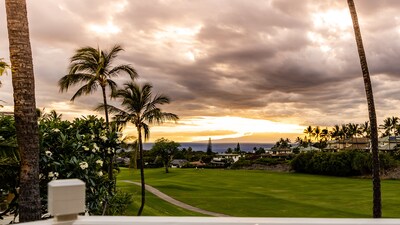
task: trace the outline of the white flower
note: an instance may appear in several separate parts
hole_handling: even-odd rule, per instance
[[[119,138],[123,136],[123,133],[121,132],[116,132],[117,136],[118,138],[119,136]]]
[[[88,163],[86,162],[82,162],[80,163],[79,164],[79,165],[82,170],[86,170],[84,169],[88,168]]]
[[[121,142],[118,138],[116,141],[117,144],[120,144]]]
[[[57,177],[59,176],[59,173],[58,172],[54,172],[54,176]]]
[[[52,178],[53,176],[54,178],[54,173],[53,172],[49,172],[48,175],[48,177]]]
[[[82,146],[84,150],[85,151],[89,151],[89,148],[86,146]]]
[[[44,174],[40,173],[39,175],[39,179],[42,179],[44,176]]]
[[[52,156],[52,152],[50,151],[45,151],[46,156],[51,157]]]
[[[5,140],[2,135],[1,137],[0,135],[0,140]]]
[[[96,161],[97,165],[98,163],[101,168],[103,165],[103,161],[99,159],[99,160]]]
[[[99,148],[95,142],[93,145],[93,147],[97,152],[99,149]]]
[[[61,131],[57,128],[53,128],[52,131],[55,132],[59,132]]]
[[[74,127],[71,125],[66,129],[72,129]]]
[[[98,176],[103,176],[103,175],[102,171],[100,171],[96,174],[98,174]]]
[[[109,139],[105,136],[100,136],[100,139],[104,140],[102,141],[107,141]]]

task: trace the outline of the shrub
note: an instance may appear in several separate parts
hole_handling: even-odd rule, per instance
[[[120,145],[118,128],[113,127],[108,133],[105,128],[105,123],[103,119],[91,116],[73,120],[73,122],[63,121],[59,118],[46,117],[41,119],[39,123],[40,147],[40,173],[39,178],[43,214],[47,211],[47,183],[56,179],[63,179],[76,178],[80,179],[86,183],[86,200],[87,208],[90,214],[101,214],[105,202],[111,202],[115,197],[113,191],[115,186],[115,182],[109,179],[107,175],[108,167],[116,152]],[[19,174],[19,159],[18,154],[14,154],[16,151],[16,143],[7,150],[7,157],[1,157],[0,168],[0,188],[10,192],[15,191],[18,186]],[[7,130],[7,134],[0,141],[0,145],[14,143],[15,136],[14,121],[8,118],[0,117],[0,137],[3,130]],[[118,167],[115,165],[113,172],[117,171]],[[6,152],[2,147],[0,153]]]
[[[237,169],[245,167],[248,167],[252,165],[253,164],[251,160],[243,159],[242,158],[240,159],[231,165],[232,170],[233,169]]]
[[[353,176],[370,174],[372,171],[372,155],[369,153],[353,150],[355,151],[343,151],[335,153],[331,152],[318,152],[314,151],[305,153],[301,153],[296,156],[290,163],[293,170],[299,172],[315,174],[338,176]],[[388,154],[380,153],[380,159],[381,169],[386,170],[392,168],[396,165],[396,161]]]

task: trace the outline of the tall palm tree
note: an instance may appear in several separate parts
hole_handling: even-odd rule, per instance
[[[373,163],[373,174],[372,178],[373,182],[373,218],[379,218],[382,216],[381,209],[382,208],[381,201],[380,169],[378,147],[378,136],[376,115],[372,87],[369,72],[360,29],[358,21],[357,13],[354,2],[353,0],[347,0],[347,1],[352,19],[356,42],[362,71],[368,106],[369,118],[371,129],[371,143]]]
[[[130,76],[132,80],[138,76],[134,68],[128,64],[122,64],[114,67],[113,63],[119,52],[123,50],[120,45],[115,45],[109,51],[105,51],[91,47],[84,47],[77,50],[70,60],[69,70],[69,74],[61,78],[58,82],[61,92],[67,91],[70,87],[80,83],[84,84],[73,96],[70,101],[73,101],[82,95],[87,95],[93,93],[100,86],[102,92],[106,122],[108,128],[109,120],[107,106],[107,101],[106,88],[109,87],[111,91],[115,91],[118,85],[111,79],[119,76],[122,73],[126,73]]]
[[[152,85],[147,83],[142,86],[132,82],[124,83],[124,89],[118,90],[114,96],[118,99],[122,99],[122,109],[112,106],[108,106],[111,113],[116,113],[115,119],[124,124],[129,122],[135,125],[138,135],[138,148],[140,165],[141,181],[141,194],[142,196],[140,208],[138,212],[139,217],[142,213],[145,202],[145,187],[144,172],[143,149],[143,133],[145,141],[149,138],[150,132],[149,124],[154,124],[152,123],[160,124],[166,121],[174,121],[178,120],[178,116],[174,114],[164,112],[158,107],[161,105],[170,103],[170,99],[166,96],[161,94],[153,97],[152,90]],[[97,108],[102,109],[106,105],[102,105]]]
[[[19,217],[21,222],[40,220],[41,210],[39,184],[39,139],[37,117],[36,112],[34,75],[28,23],[26,1],[24,0],[5,0],[10,56],[12,71],[12,81],[14,93],[14,115],[16,127],[17,142],[20,155],[20,164],[21,168],[20,175]]]
[[[114,59],[117,57],[119,52],[123,50],[120,45],[114,45],[110,51],[104,51],[97,48],[97,49],[90,47],[84,47],[77,50],[70,60],[69,70],[69,74],[61,78],[58,82],[61,92],[66,91],[71,87],[79,83],[85,84],[75,93],[71,99],[72,102],[78,97],[82,95],[87,95],[93,93],[100,86],[102,92],[106,124],[107,129],[109,129],[109,119],[107,105],[107,101],[106,88],[109,87],[112,92],[116,92],[117,84],[111,79],[119,76],[122,73],[126,73],[130,76],[132,80],[138,76],[134,68],[128,64],[124,64],[113,66]],[[113,156],[110,156],[110,161],[108,164],[108,176],[110,181],[113,181]]]

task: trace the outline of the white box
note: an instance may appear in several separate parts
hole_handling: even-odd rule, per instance
[[[48,183],[48,211],[51,215],[55,216],[66,215],[77,214],[85,212],[85,183],[78,179],[66,179],[64,180],[55,180]]]

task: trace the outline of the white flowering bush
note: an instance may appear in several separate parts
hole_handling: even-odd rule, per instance
[[[108,132],[105,128],[105,124],[104,119],[91,116],[76,119],[71,122],[58,119],[44,119],[39,123],[41,137],[40,176],[42,201],[45,208],[47,201],[47,183],[52,180],[59,179],[77,178],[83,180],[86,184],[86,198],[87,208],[90,214],[101,214],[105,203],[112,201],[115,188],[115,181],[109,179],[109,170],[112,166],[112,172],[115,173],[118,168],[114,165],[110,164],[119,146],[119,134],[112,129]]]

